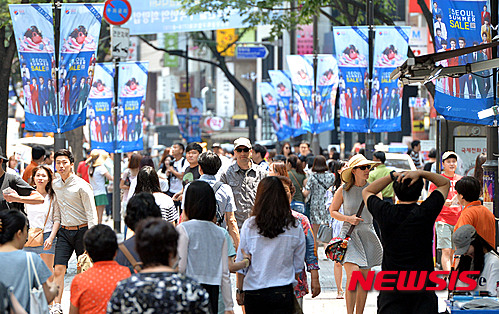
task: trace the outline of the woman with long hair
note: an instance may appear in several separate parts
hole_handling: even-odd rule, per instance
[[[288,175],[286,166],[284,162],[272,162],[269,167],[269,175],[272,176],[283,176],[287,177]]]
[[[296,211],[303,214],[305,213],[305,199],[309,192],[303,189],[305,188],[307,182],[307,178],[305,173],[303,169],[303,164],[301,160],[295,155],[289,155],[286,165],[288,171],[288,175],[292,182],[295,188],[296,192],[293,196],[291,203],[291,208]]]
[[[127,201],[131,183],[136,177],[140,169],[140,164],[142,157],[139,153],[133,153],[129,159],[128,166],[122,174],[120,182],[120,189],[123,190],[123,200],[122,204],[124,205],[123,208],[126,208]]]
[[[456,230],[453,235],[452,240],[456,248],[455,255],[460,255],[459,264],[456,270],[460,273],[464,271],[478,271],[481,273],[476,277],[477,281],[477,291],[487,291],[490,296],[497,296],[496,284],[499,282],[499,255],[490,244],[477,233],[475,228],[471,225],[463,225]]]
[[[314,298],[321,293],[321,289],[319,278],[319,267],[317,253],[315,249],[316,245],[314,241],[313,233],[311,228],[311,224],[306,216],[291,209],[292,214],[298,221],[301,225],[305,234],[306,244],[305,263],[307,271],[309,271],[311,276],[311,282],[312,298]],[[303,308],[303,297],[309,292],[308,289],[307,276],[304,267],[298,278],[298,283],[294,288],[295,295],[301,307]],[[289,200],[291,201],[293,194],[295,194],[296,190],[292,182],[288,177],[282,176],[278,176],[284,187]]]
[[[381,264],[383,251],[380,241],[375,232],[373,224],[373,218],[369,211],[365,207],[360,218],[356,215],[363,201],[362,194],[362,190],[369,184],[367,181],[370,171],[377,163],[366,159],[362,154],[357,154],[349,160],[348,167],[341,172],[341,178],[344,183],[336,192],[334,196],[329,210],[332,218],[344,222],[340,234],[341,237],[345,237],[348,230],[352,225],[356,225],[348,244],[348,248],[343,261],[347,277],[346,287],[349,287],[353,271],[360,271],[365,278],[368,274],[372,267],[377,266]],[[347,311],[348,314],[353,314],[356,307],[356,313],[362,313],[364,309],[367,296],[367,292],[358,285],[355,290],[347,290],[345,295]],[[343,205],[344,214],[338,212]]]
[[[218,301],[219,289],[221,288],[226,313],[233,313],[233,305],[230,278],[228,264],[228,243],[224,230],[213,223],[216,218],[216,198],[212,187],[206,182],[198,180],[190,183],[186,189],[184,204],[184,214],[185,220],[177,226],[179,237],[178,251],[179,259],[179,271],[196,280],[205,288],[209,295],[211,308],[213,313],[218,313]]]
[[[149,166],[145,166],[138,171],[137,179],[137,183],[134,195],[143,192],[151,193],[154,197],[157,205],[160,207],[163,219],[172,223],[175,224],[179,217],[177,210],[171,197],[161,192],[159,180],[157,173],[153,167]]]
[[[292,154],[292,150],[291,145],[289,142],[284,142],[282,145],[280,153],[280,155],[284,155],[287,158]]]
[[[473,176],[480,182],[481,191],[480,196],[483,196],[483,169],[482,167],[485,162],[487,159],[486,155],[487,154],[483,153],[479,155],[478,155],[476,159],[475,167]]]
[[[107,313],[202,313],[211,313],[209,305],[209,297],[207,292],[195,281],[184,274],[176,272],[174,268],[177,260],[177,243],[179,236],[174,227],[160,218],[147,218],[138,223],[136,235],[136,249],[143,264],[143,268],[140,273],[134,274],[130,277],[119,282],[108,303]]]
[[[325,207],[326,198],[325,197],[326,191],[333,185],[335,178],[334,174],[329,172],[326,160],[324,156],[321,155],[314,158],[312,169],[312,173],[308,179],[305,189],[310,192],[310,220],[314,233],[315,239],[317,242],[317,233],[321,224],[328,224],[330,220],[330,216]]]
[[[278,177],[271,176],[262,179],[258,186],[251,217],[245,221],[241,230],[241,239],[237,255],[237,261],[243,260],[243,250],[252,256],[251,265],[237,273],[237,293],[236,297],[239,305],[245,305],[246,314],[259,313],[293,313],[293,305],[294,299],[293,286],[296,282],[295,277],[302,271],[305,254],[305,236],[302,228],[291,212],[288,198],[283,185]]]
[[[52,188],[53,173],[49,166],[41,165],[34,168],[32,174],[32,182],[34,182],[36,190],[44,197],[44,203],[36,205],[25,204],[25,209],[32,228],[38,228],[42,229],[44,243],[40,246],[23,247],[25,251],[31,252],[39,254],[42,259],[53,274],[54,259],[56,236],[60,226],[60,222],[54,222],[54,216],[55,194]],[[48,279],[52,281],[52,277]]]
[[[47,281],[52,275],[51,271],[42,260],[39,255],[28,252],[22,250],[28,236],[28,218],[18,210],[4,210],[0,212],[0,282],[6,286],[13,288],[14,295],[21,305],[26,311],[30,311],[30,294],[31,288],[38,285],[34,272],[36,271],[39,282],[43,287],[46,299],[49,304],[58,293],[58,286]],[[30,265],[29,271],[27,265]],[[28,286],[30,282],[32,286]]]

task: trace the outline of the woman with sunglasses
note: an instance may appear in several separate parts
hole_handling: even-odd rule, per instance
[[[335,178],[334,174],[330,173],[324,156],[316,156],[313,161],[312,172],[304,188],[305,189],[304,194],[305,198],[310,192],[310,223],[311,221],[315,241],[317,244],[317,233],[321,224],[329,224],[330,216],[325,206],[326,199],[325,196],[327,190],[333,185]]]
[[[349,286],[353,271],[361,271],[362,275],[366,278],[371,268],[381,264],[383,251],[380,241],[375,232],[373,224],[373,217],[365,207],[360,217],[355,217],[363,201],[362,196],[362,190],[370,184],[367,181],[371,169],[377,165],[377,163],[366,159],[363,155],[357,154],[349,160],[348,167],[341,172],[341,179],[345,184],[339,187],[334,195],[332,203],[329,209],[332,218],[344,222],[340,233],[340,237],[344,238],[348,230],[352,225],[356,225],[351,235],[343,263],[346,272],[347,278],[346,286]],[[353,314],[356,307],[356,313],[362,313],[364,309],[367,296],[367,292],[358,285],[355,290],[347,290],[345,295],[347,311],[348,314]],[[338,212],[343,204],[344,215]]]
[[[292,154],[291,145],[289,142],[284,142],[282,146],[280,154],[283,155],[287,158]]]

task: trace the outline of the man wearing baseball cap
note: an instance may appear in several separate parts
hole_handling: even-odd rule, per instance
[[[443,176],[450,180],[450,188],[445,203],[439,216],[437,217],[435,226],[437,238],[437,249],[441,249],[442,253],[441,260],[442,269],[445,271],[451,271],[451,262],[453,254],[452,243],[451,241],[455,226],[461,213],[461,207],[459,204],[455,187],[456,182],[460,180],[462,176],[456,174],[457,164],[457,154],[452,151],[447,151],[442,156]],[[435,184],[431,183],[429,189],[430,193],[436,189]]]
[[[252,207],[253,207],[258,184],[268,174],[262,168],[252,162],[250,157],[252,145],[249,139],[241,137],[234,141],[234,155],[236,162],[229,167],[226,172],[222,174],[220,180],[221,182],[229,185],[232,189],[234,196],[235,204],[237,209],[235,215],[239,228],[242,228],[243,223],[250,215]]]
[[[472,270],[481,271],[477,281],[476,291],[487,291],[490,296],[497,296],[497,292],[496,288],[499,281],[499,257],[497,253],[490,244],[478,234],[475,228],[470,225],[463,225],[456,230],[453,237],[453,243],[456,249],[455,254],[460,256],[460,261],[457,269],[459,272]],[[469,269],[471,265],[473,265],[473,269]]]

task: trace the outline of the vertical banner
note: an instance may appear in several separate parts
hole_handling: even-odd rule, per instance
[[[298,101],[297,108],[301,118],[301,126],[304,131],[313,132],[311,126],[314,110],[312,97],[313,91],[313,80],[314,76],[312,64],[303,56],[297,55],[287,55],[287,61],[293,86],[293,97]]]
[[[98,63],[95,67],[95,71],[92,85],[89,96],[87,101],[89,114],[90,126],[89,124],[90,131],[91,149],[102,149],[113,154],[116,150],[114,128],[112,109],[114,104],[114,65],[111,63]],[[123,125],[120,120],[118,121],[119,133]]]
[[[59,80],[60,102],[60,132],[65,132],[73,129],[85,124],[86,120],[86,104],[92,83],[96,61],[103,9],[103,4],[69,4],[63,3],[61,9],[60,54],[59,65],[60,71]],[[57,123],[57,115],[52,117]]]
[[[368,46],[368,31],[367,27],[334,27],[334,37],[336,56],[338,61],[339,75],[339,90],[340,130],[347,132],[367,132],[369,128],[368,102],[366,97],[368,89],[367,82],[368,58],[369,51]],[[372,101],[373,108],[376,107],[378,94],[373,92]]]
[[[54,86],[55,78],[54,27],[53,28],[52,4],[24,4],[22,5],[9,5],[20,64],[23,89],[25,100],[25,129],[29,131],[50,132],[55,132],[57,129],[57,120],[52,119],[52,116],[56,114],[56,95]]]
[[[371,125],[370,127],[372,132],[394,132],[401,131],[401,112],[403,85],[399,80],[390,80],[390,74],[395,68],[403,64],[407,58],[407,54],[410,31],[410,27],[386,26],[377,26],[374,50],[374,68],[372,88],[373,96],[371,115]],[[373,102],[376,96],[376,103]]]
[[[337,61],[332,55],[318,55],[317,66],[317,80],[316,84],[317,88],[317,96],[315,106],[314,124],[312,126],[314,133],[321,133],[325,131],[334,130],[335,106],[336,95],[339,78],[339,73]],[[359,101],[355,105],[359,107],[354,107],[354,109],[365,114],[367,106],[365,94],[361,88]],[[306,56],[310,59],[314,56]]]
[[[191,108],[178,108],[175,99],[173,99],[179,127],[180,132],[182,136],[188,143],[195,142],[201,142],[201,127],[200,122],[202,117],[203,111],[203,99],[199,98],[190,98],[191,102]]]
[[[435,44],[437,51],[451,50],[458,49],[491,42],[490,4],[487,7],[487,1],[479,0],[450,0],[446,1],[432,1],[435,32]],[[478,112],[491,107],[493,104],[492,71],[486,70],[477,73],[464,75],[458,78],[443,78],[436,80],[435,109],[447,119],[477,124],[492,124],[493,118],[479,119]],[[490,48],[443,61],[439,64],[445,66],[456,66],[491,59],[492,53]]]
[[[282,141],[290,137],[291,135],[289,124],[288,110],[286,110],[284,103],[273,84],[268,82],[261,82],[258,87],[262,96],[264,103],[269,114],[272,125],[278,139],[278,141]]]
[[[146,92],[147,88],[148,68],[149,62],[125,62],[119,64],[118,85],[119,94],[118,105],[118,127],[117,152],[129,152],[143,149],[143,129],[142,125],[143,109],[142,105],[145,103]]]

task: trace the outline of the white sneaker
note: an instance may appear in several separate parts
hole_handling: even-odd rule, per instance
[[[57,303],[55,303],[51,306],[50,310],[50,314],[63,314],[63,312],[61,304]]]

